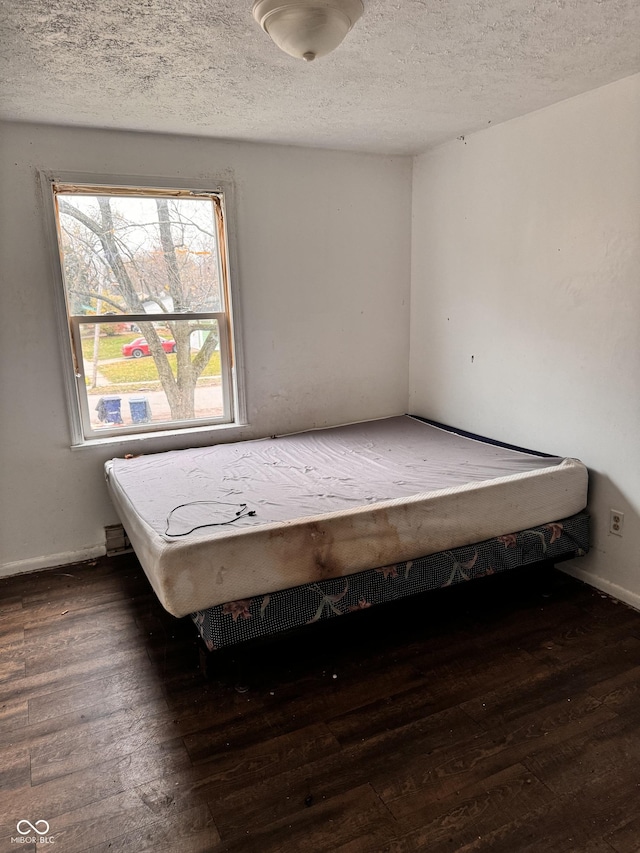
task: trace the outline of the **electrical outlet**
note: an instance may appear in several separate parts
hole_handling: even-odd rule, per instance
[[[110,556],[131,551],[131,546],[126,533],[122,525],[118,524],[104,527],[105,532],[106,556]]]
[[[611,534],[621,536],[623,535],[624,519],[624,513],[614,509],[610,509],[610,526],[609,530]]]

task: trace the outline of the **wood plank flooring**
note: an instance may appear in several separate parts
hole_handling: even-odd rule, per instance
[[[135,851],[214,851],[382,853],[481,853],[637,853],[640,849],[640,614],[555,570],[527,570],[487,579],[308,627],[297,633],[218,653],[214,677],[206,682],[199,671],[197,634],[190,620],[175,620],[161,609],[134,557],[129,555],[0,581],[0,852],[43,850],[43,843],[16,843],[18,821],[46,821],[57,853]],[[250,689],[245,694],[233,689],[239,673]]]

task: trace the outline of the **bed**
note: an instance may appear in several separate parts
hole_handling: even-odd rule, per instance
[[[210,650],[421,592],[543,560],[558,560],[588,551],[587,470],[579,460],[531,452],[461,433],[409,415],[285,436],[108,461],[105,470],[109,492],[137,556],[161,604],[176,617],[190,615]]]

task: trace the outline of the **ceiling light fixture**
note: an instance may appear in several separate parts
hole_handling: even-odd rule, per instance
[[[364,7],[361,0],[255,0],[253,7],[253,16],[278,47],[290,55],[308,62],[325,55],[337,48],[363,13]]]

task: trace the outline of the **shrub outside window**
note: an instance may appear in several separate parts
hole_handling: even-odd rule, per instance
[[[80,441],[123,435],[231,423],[237,419],[237,393],[234,360],[226,219],[223,193],[74,184],[53,181],[57,233],[74,374]]]

